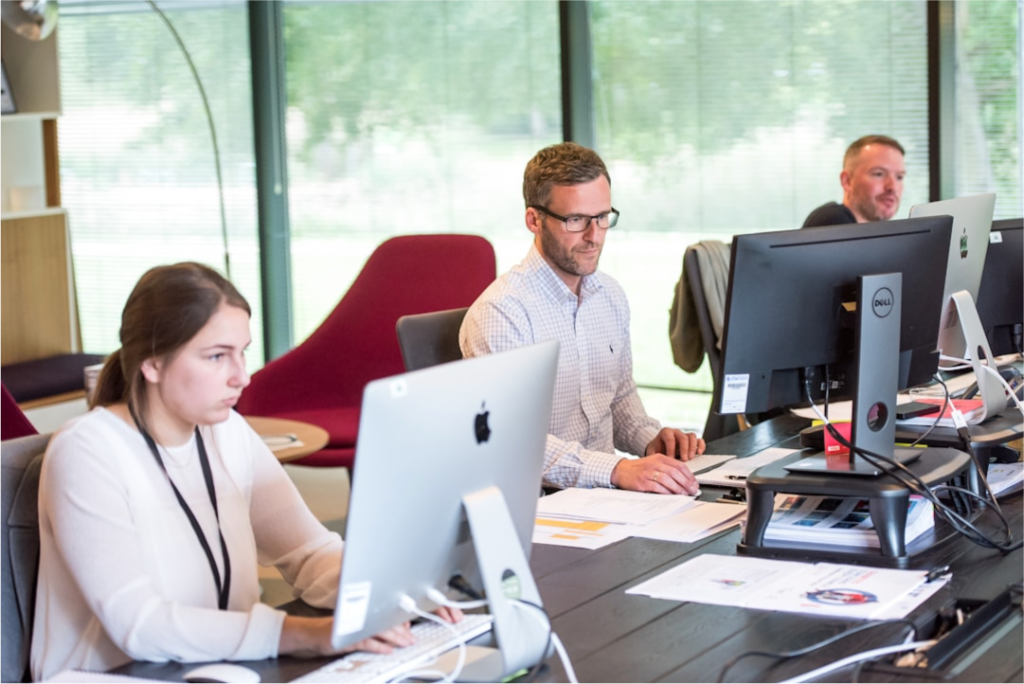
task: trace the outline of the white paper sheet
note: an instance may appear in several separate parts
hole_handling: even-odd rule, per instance
[[[631,536],[634,527],[630,526],[594,521],[575,521],[547,518],[536,518],[532,539],[534,544],[555,545],[593,550],[598,549]]]
[[[580,488],[570,488],[538,499],[537,518],[557,518],[579,520],[588,520],[624,524],[646,524],[677,513],[694,504],[694,497],[677,495],[664,495],[603,488],[586,489]]]
[[[927,571],[902,570],[824,563],[814,564],[752,557],[705,554],[675,567],[630,589],[625,593],[646,595],[662,599],[778,611],[838,616],[855,619],[895,618],[905,616],[935,591],[930,588],[920,589],[927,576]]]
[[[762,451],[749,457],[734,459],[717,468],[695,475],[699,484],[729,487],[744,487],[744,481],[755,469],[781,459],[797,452],[797,450],[773,447]]]
[[[642,527],[634,528],[631,536],[675,542],[693,542],[738,524],[746,517],[746,506],[706,502],[696,502],[694,506],[674,515]]]

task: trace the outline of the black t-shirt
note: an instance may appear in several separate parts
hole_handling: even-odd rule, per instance
[[[844,205],[833,202],[829,202],[812,211],[803,224],[802,228],[818,227],[854,223],[858,222],[851,210]]]

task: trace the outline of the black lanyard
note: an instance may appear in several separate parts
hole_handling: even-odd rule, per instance
[[[226,611],[230,592],[231,574],[230,559],[219,521],[219,513],[212,473],[202,437],[197,426],[195,432],[201,466],[208,493],[218,525],[218,531],[224,564],[224,578],[222,579],[209,544],[195,516],[171,478],[160,455],[155,441],[142,426],[132,407],[129,403],[129,411],[136,425],[161,469],[167,478],[181,507],[186,515],[207,558],[215,582],[219,609]]]

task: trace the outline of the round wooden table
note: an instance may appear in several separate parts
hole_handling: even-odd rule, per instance
[[[319,426],[299,421],[278,418],[245,416],[248,423],[264,440],[281,463],[293,461],[312,454],[326,446],[329,438],[328,432]]]

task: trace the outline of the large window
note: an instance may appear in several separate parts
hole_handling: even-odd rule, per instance
[[[957,196],[993,191],[997,193],[996,218],[1014,218],[1024,215],[1022,203],[1023,163],[1021,128],[1024,117],[1021,100],[1021,51],[1020,22],[1024,4],[1018,0],[994,0],[986,2],[957,2],[955,8],[956,111],[955,186]]]
[[[795,228],[814,207],[841,197],[838,175],[846,144],[867,132],[893,135],[907,148],[908,177],[900,213],[929,198],[927,3],[920,0],[596,1],[590,2],[596,147],[609,164],[621,223],[609,236],[601,266],[623,283],[631,300],[636,374],[649,402],[665,387],[675,403],[681,389],[710,391],[708,368],[690,376],[673,365],[668,344],[668,313],[686,246],[702,239],[726,240],[741,232]],[[294,341],[299,344],[337,303],[373,249],[391,235],[418,232],[467,232],[485,235],[495,244],[502,272],[523,257],[531,240],[522,223],[521,177],[526,162],[539,148],[562,139],[558,6],[555,0],[354,2],[284,2]],[[60,146],[63,198],[69,212],[85,349],[106,352],[116,347],[119,312],[132,284],[149,265],[187,259],[225,263],[210,133],[196,87],[172,35],[145,2],[64,0],[61,4],[60,40],[63,105]],[[997,190],[999,217],[1021,216],[1021,198],[1020,1],[955,2],[955,113],[955,172],[955,195]],[[254,368],[262,363],[248,22],[245,1],[159,2],[180,32],[205,83],[216,121],[227,197],[228,244],[233,278],[254,306]],[[702,423],[708,395],[691,395],[689,413],[670,418],[691,426]]]
[[[638,384],[710,391],[711,383],[706,364],[695,376],[674,367],[668,341],[668,313],[686,246],[703,239],[729,241],[735,233],[798,228],[808,213],[822,203],[843,198],[838,178],[845,148],[854,139],[868,133],[892,134],[906,147],[908,176],[900,216],[914,203],[928,201],[927,32],[925,3],[913,1],[879,3],[825,0],[783,2],[593,2],[592,9],[597,147],[611,167],[616,208],[622,210],[621,228],[609,237],[602,263],[627,288],[633,311],[633,339]],[[686,418],[689,425],[701,424],[708,398],[699,404],[700,415]]]
[[[562,140],[557,6],[555,2],[287,2],[284,7],[288,111],[287,115],[295,340],[302,341],[334,307],[375,246],[395,233],[462,232],[485,235],[496,247],[501,271],[525,255],[531,238],[523,225],[521,185],[524,165],[540,147]]]
[[[166,24],[142,2],[67,2],[61,2],[59,36],[63,113],[59,123],[63,204],[68,210],[84,350],[103,353],[117,349],[121,310],[139,275],[154,265],[194,259],[224,271],[225,254],[211,135],[200,96],[187,64]],[[227,238],[232,278],[253,307],[251,366],[263,365],[257,237],[248,24],[245,2],[159,2],[187,46],[209,97],[217,133],[226,194]]]

